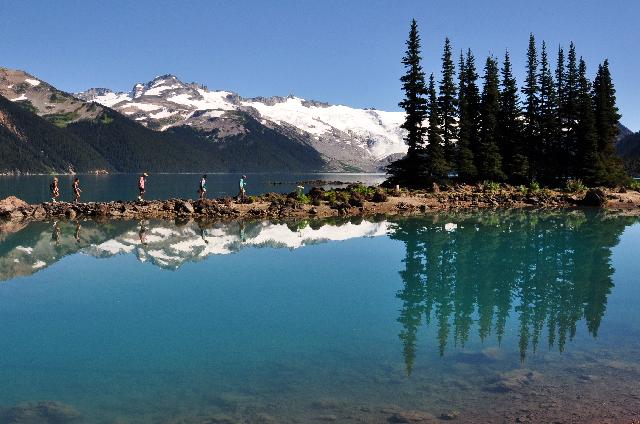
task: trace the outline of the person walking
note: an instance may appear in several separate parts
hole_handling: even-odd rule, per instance
[[[58,199],[60,195],[59,188],[58,177],[54,177],[50,185],[50,190],[52,198],[53,203],[57,202]]]
[[[80,187],[79,178],[75,176],[72,186],[74,194],[74,202],[77,203],[79,202],[81,194],[82,191]]]
[[[203,175],[200,181],[198,192],[199,194],[199,199],[202,200],[206,197],[206,191],[207,193],[206,186],[207,174]]]
[[[242,203],[244,203],[246,199],[246,179],[247,179],[246,175],[242,175],[241,179],[239,181],[239,189],[238,200]]]
[[[139,194],[138,198],[139,202],[144,200],[145,189],[146,183],[146,178],[149,176],[146,172],[142,174],[141,173],[138,183]]]

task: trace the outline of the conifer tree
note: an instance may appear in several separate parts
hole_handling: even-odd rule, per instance
[[[446,158],[448,162],[453,162],[455,158],[455,145],[457,138],[457,126],[456,119],[458,118],[457,89],[455,82],[455,66],[452,59],[450,40],[446,37],[442,59],[442,80],[440,81],[438,103],[440,115],[440,121],[442,125],[442,133]]]
[[[558,156],[557,160],[558,166],[558,170],[563,177],[568,177],[570,173],[568,168],[569,164],[569,147],[567,141],[567,132],[568,124],[565,110],[567,102],[567,87],[564,50],[560,45],[558,49],[555,75],[556,97],[556,106],[558,133]]]
[[[479,125],[479,107],[480,101],[477,83],[478,74],[476,73],[475,60],[470,48],[466,55],[466,61],[461,61],[460,69],[459,112],[459,136],[456,162],[459,176],[462,181],[471,182],[477,178],[477,171],[474,159],[474,152],[478,151]]]
[[[578,140],[576,127],[578,120],[579,96],[578,91],[579,79],[575,47],[573,41],[570,45],[567,60],[566,77],[564,91],[564,98],[559,112],[560,122],[564,130],[562,143],[564,144],[566,151],[566,167],[568,171],[568,175],[579,175],[581,171],[576,167],[578,155]]]
[[[524,97],[524,114],[523,112],[524,136],[525,142],[527,146],[527,155],[529,159],[529,180],[535,180],[537,176],[537,169],[540,164],[540,160],[537,154],[539,147],[538,148],[540,130],[539,129],[539,91],[537,73],[538,64],[535,39],[534,35],[530,33],[529,44],[527,53],[526,74],[525,81],[522,90]]]
[[[596,166],[598,159],[598,148],[592,97],[591,90],[591,85],[586,75],[586,65],[584,60],[580,57],[579,67],[577,71],[576,110],[576,122],[574,128],[575,137],[578,142],[576,146],[576,162],[575,171],[576,175],[583,179],[585,183],[591,185],[596,183]]]
[[[502,160],[498,144],[498,117],[500,110],[500,100],[498,66],[496,60],[489,56],[486,61],[480,113],[480,146],[479,153],[477,157],[476,166],[480,178],[495,181],[499,181],[503,180],[505,176],[502,170]]]
[[[523,139],[521,119],[521,110],[518,95],[517,81],[513,76],[509,52],[507,51],[504,58],[503,66],[501,70],[502,80],[502,89],[500,95],[500,109],[498,117],[498,141],[503,161],[503,170],[507,174],[509,181],[515,184],[521,184],[527,180],[528,174],[528,158],[526,146]]]
[[[625,182],[627,176],[623,169],[621,160],[615,155],[615,145],[619,129],[619,121],[620,117],[616,103],[615,89],[612,82],[608,60],[605,60],[603,64],[599,66],[593,85],[593,92],[595,121],[598,149],[598,168],[596,171],[596,182],[600,184],[611,186]]]
[[[390,175],[389,182],[397,184],[405,184],[411,186],[415,186],[420,184],[424,171],[420,153],[424,147],[424,137],[426,130],[423,123],[427,116],[427,106],[425,76],[421,65],[420,46],[420,38],[418,33],[417,22],[413,19],[411,25],[409,37],[406,43],[407,48],[402,62],[407,72],[400,78],[405,97],[399,104],[406,112],[405,122],[400,126],[407,131],[405,138],[408,148],[407,156],[394,162],[388,166],[387,170]]]
[[[429,78],[428,93],[428,118],[429,126],[427,132],[427,137],[428,143],[426,149],[426,165],[431,176],[439,179],[447,177],[449,167],[445,157],[439,117],[434,75],[432,73]]]
[[[545,182],[550,183],[554,182],[561,172],[558,159],[561,155],[561,150],[559,144],[559,128],[557,120],[557,98],[555,86],[548,59],[545,42],[543,40],[541,52],[539,80],[539,123],[540,127],[539,140],[535,149],[536,161],[542,174],[540,178]]]

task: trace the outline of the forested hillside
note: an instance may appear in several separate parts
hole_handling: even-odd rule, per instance
[[[4,173],[20,171],[38,172],[40,173],[56,171],[68,172],[72,171],[85,172],[100,169],[111,169],[109,162],[91,146],[85,143],[75,135],[64,130],[39,117],[21,105],[11,102],[0,95],[0,172]]]

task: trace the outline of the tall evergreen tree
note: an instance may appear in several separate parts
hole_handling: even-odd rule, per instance
[[[529,44],[527,53],[526,74],[525,81],[522,90],[524,97],[524,114],[523,112],[524,136],[525,142],[527,146],[527,155],[529,159],[529,179],[533,180],[537,178],[537,170],[540,163],[540,159],[538,154],[539,148],[538,144],[540,131],[539,126],[539,92],[537,70],[538,64],[535,39],[534,35],[530,33]]]
[[[570,45],[567,60],[566,77],[564,91],[564,98],[560,105],[559,115],[560,123],[563,129],[563,137],[562,142],[566,150],[566,167],[568,175],[579,175],[581,171],[577,168],[578,148],[579,150],[577,133],[578,111],[580,101],[578,92],[579,90],[579,78],[575,47],[573,41]]]
[[[438,103],[440,114],[440,120],[442,124],[442,133],[446,158],[448,162],[453,162],[456,156],[455,152],[457,136],[457,125],[456,121],[458,117],[457,92],[457,88],[455,82],[455,66],[452,59],[452,54],[450,40],[446,37],[442,59],[442,80],[440,81]]]
[[[502,170],[502,159],[498,144],[498,116],[500,112],[500,99],[498,66],[496,60],[488,56],[485,66],[484,82],[481,102],[480,117],[480,146],[479,153],[477,157],[476,166],[480,178],[489,180],[498,181],[503,180],[505,176]]]
[[[394,162],[388,166],[387,170],[390,175],[389,182],[414,186],[419,185],[424,174],[424,167],[420,156],[424,146],[424,137],[426,130],[423,123],[427,116],[427,106],[425,76],[421,65],[420,46],[420,39],[416,20],[413,18],[408,39],[406,43],[407,48],[402,62],[407,72],[400,78],[405,97],[399,104],[406,112],[405,122],[400,126],[407,131],[405,138],[408,148],[406,157]]]
[[[539,127],[540,131],[539,138],[535,152],[536,156],[536,161],[542,173],[540,179],[548,183],[554,183],[561,172],[558,159],[561,155],[561,149],[559,143],[559,128],[557,118],[557,97],[555,86],[548,59],[545,42],[543,40],[541,51],[539,81],[540,92],[539,99]]]
[[[504,58],[503,66],[501,70],[502,80],[502,89],[500,95],[500,109],[498,117],[498,141],[503,161],[503,170],[507,174],[509,181],[516,184],[520,184],[526,181],[528,176],[528,158],[526,145],[523,139],[521,117],[522,112],[520,106],[518,94],[517,82],[513,75],[509,52],[507,51]]]
[[[578,143],[576,146],[576,157],[575,174],[584,180],[585,183],[591,185],[596,183],[596,173],[598,157],[598,150],[597,135],[595,125],[595,120],[591,90],[591,85],[586,75],[586,65],[584,60],[580,57],[579,67],[577,71],[576,110],[576,121],[574,127],[574,135]]]
[[[567,87],[564,49],[560,45],[558,49],[555,73],[556,99],[556,108],[558,132],[558,156],[557,160],[558,166],[558,170],[563,177],[571,175],[569,169],[569,146],[567,142],[567,134],[568,124],[565,110],[567,102]]]
[[[462,181],[471,182],[477,178],[477,171],[474,159],[474,153],[478,151],[479,125],[479,107],[480,103],[479,90],[477,84],[478,75],[476,71],[475,63],[475,59],[470,49],[466,53],[466,61],[461,60],[460,70],[459,111],[459,136],[456,163],[459,176]]]
[[[603,64],[599,66],[593,85],[593,93],[595,120],[598,148],[598,168],[596,172],[597,183],[611,186],[625,182],[627,176],[623,169],[621,160],[615,155],[615,145],[619,129],[618,128],[620,116],[616,103],[615,89],[611,77],[608,60],[605,60]]]
[[[431,176],[440,179],[446,177],[449,169],[445,156],[440,125],[434,74],[431,74],[429,80],[428,91],[428,118],[429,126],[427,132],[427,137],[428,143],[426,149],[426,156],[427,168]]]

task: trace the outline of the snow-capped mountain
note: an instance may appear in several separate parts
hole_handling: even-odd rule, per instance
[[[370,171],[378,169],[389,156],[406,153],[406,146],[403,141],[403,131],[400,126],[404,119],[404,112],[388,112],[371,109],[360,109],[306,100],[295,96],[261,98],[244,98],[230,91],[213,91],[202,85],[182,82],[173,75],[162,75],[149,82],[135,84],[130,92],[117,92],[104,88],[94,88],[75,95],[82,100],[96,102],[119,111],[130,118],[152,129],[164,131],[170,128],[186,126],[199,131],[210,133],[213,139],[220,141],[226,137],[240,135],[247,131],[242,115],[249,115],[262,125],[310,145],[320,153],[327,163],[327,168],[336,170],[355,169]]]

